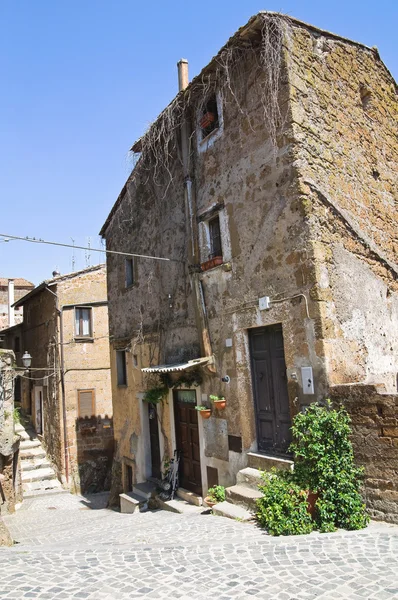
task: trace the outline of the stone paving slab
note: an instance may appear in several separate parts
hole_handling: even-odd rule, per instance
[[[275,538],[267,535],[254,525],[205,514],[182,515],[164,511],[128,514],[122,514],[106,509],[106,495],[84,499],[66,494],[61,496],[32,499],[24,503],[17,513],[6,518],[11,533],[19,543],[13,547],[0,549],[0,598],[41,598],[49,600],[83,598],[94,600],[142,598],[193,600],[234,600],[257,598],[268,600],[357,599],[398,599],[398,526],[374,523],[363,531]]]

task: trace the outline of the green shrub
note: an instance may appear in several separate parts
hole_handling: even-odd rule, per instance
[[[294,481],[302,488],[318,492],[320,496],[316,504],[316,520],[320,531],[332,531],[337,527],[348,529],[359,529],[365,527],[370,522],[359,492],[364,470],[355,466],[352,446],[349,436],[351,432],[349,416],[344,408],[333,409],[329,401],[326,406],[315,403],[308,406],[304,413],[297,414],[293,420],[292,432],[294,440],[290,447],[295,456]]]
[[[264,484],[259,486],[260,491],[263,493],[263,497],[257,500],[257,518],[260,525],[266,529],[272,535],[293,535],[310,533],[313,529],[313,521],[307,509],[307,492],[301,489],[293,480],[292,474],[285,472],[276,473],[274,469],[271,473],[262,473]]]
[[[215,502],[221,502],[225,501],[225,487],[223,486],[218,485],[212,487],[208,489],[208,494],[207,494],[210,499]]]

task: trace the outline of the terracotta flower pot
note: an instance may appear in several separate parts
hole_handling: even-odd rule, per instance
[[[214,501],[208,496],[206,497],[205,497],[204,501],[208,507],[209,506],[211,508],[216,504],[218,503]]]
[[[217,256],[208,260],[201,264],[201,269],[202,271],[206,271],[222,264],[223,262],[223,257],[219,256],[220,257]]]
[[[210,418],[211,414],[211,409],[208,409],[204,410],[198,411],[202,417],[202,418],[206,419]]]
[[[208,112],[204,114],[200,121],[200,127],[203,129],[205,129],[211,125],[215,120],[215,114],[210,112]]]
[[[214,407],[219,410],[221,410],[225,408],[226,404],[226,400],[225,399],[219,400],[217,400],[213,401]]]

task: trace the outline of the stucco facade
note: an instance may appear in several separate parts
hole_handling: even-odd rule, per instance
[[[135,282],[126,287],[124,257],[107,256],[115,436],[118,445],[114,489],[126,488],[126,465],[131,465],[136,482],[151,476],[151,441],[144,392],[156,384],[157,376],[140,370],[149,366],[174,364],[213,355],[214,363],[200,368],[202,382],[196,389],[196,404],[209,404],[209,395],[223,395],[228,399],[224,411],[213,410],[210,420],[198,418],[201,482],[203,494],[212,482],[231,486],[239,469],[247,465],[249,453],[263,453],[259,437],[267,438],[269,423],[259,414],[267,408],[260,397],[267,381],[286,391],[289,419],[306,404],[326,398],[334,384],[382,384],[391,395],[397,391],[398,352],[396,211],[398,146],[396,140],[397,106],[396,85],[375,50],[282,16],[263,12],[249,21],[159,117],[147,134],[132,147],[142,154],[102,229],[108,249],[168,258],[170,262],[135,258]],[[177,447],[175,404],[172,388],[157,409],[161,458],[166,461]],[[203,139],[203,107],[211,94],[217,102],[217,130]],[[208,264],[212,249],[211,220],[218,219],[222,250],[218,266]],[[117,383],[116,350],[125,352],[128,382],[122,387]],[[166,150],[162,169],[161,153],[153,143],[154,131]],[[269,364],[264,344],[275,344]],[[281,409],[277,428],[285,426]],[[163,133],[174,126],[174,137]],[[268,452],[278,454],[277,444]]]
[[[77,492],[98,491],[109,488],[113,449],[113,432],[109,353],[108,312],[106,286],[106,269],[103,264],[46,281],[17,303],[24,306],[24,319],[23,324],[5,331],[6,342],[12,343],[12,337],[18,334],[21,338],[21,350],[31,353],[32,361],[29,377],[22,379],[22,408],[31,418],[37,432],[42,435],[47,454],[55,468],[59,478],[70,490]],[[82,329],[79,319],[84,318],[87,329]]]

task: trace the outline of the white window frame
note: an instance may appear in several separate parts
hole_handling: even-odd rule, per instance
[[[74,329],[74,338],[80,340],[89,339],[93,339],[94,333],[94,312],[92,306],[75,306],[74,311],[74,321],[73,325]],[[76,310],[88,310],[90,317],[90,329],[89,334],[81,334],[76,331]]]
[[[199,223],[199,231],[200,257],[201,263],[208,261],[211,253],[211,245],[209,223],[215,216],[219,217],[220,230],[221,236],[221,243],[223,262],[229,262],[231,259],[231,247],[228,224],[228,219],[225,207],[220,209],[217,213],[213,214]]]
[[[223,133],[224,127],[223,111],[221,94],[218,92],[215,93],[217,103],[218,121],[219,123],[218,128],[214,129],[210,134],[203,138],[203,133],[199,123],[202,116],[202,107],[197,109],[196,114],[196,127],[197,149],[199,153],[203,153],[208,149],[220,138]]]

